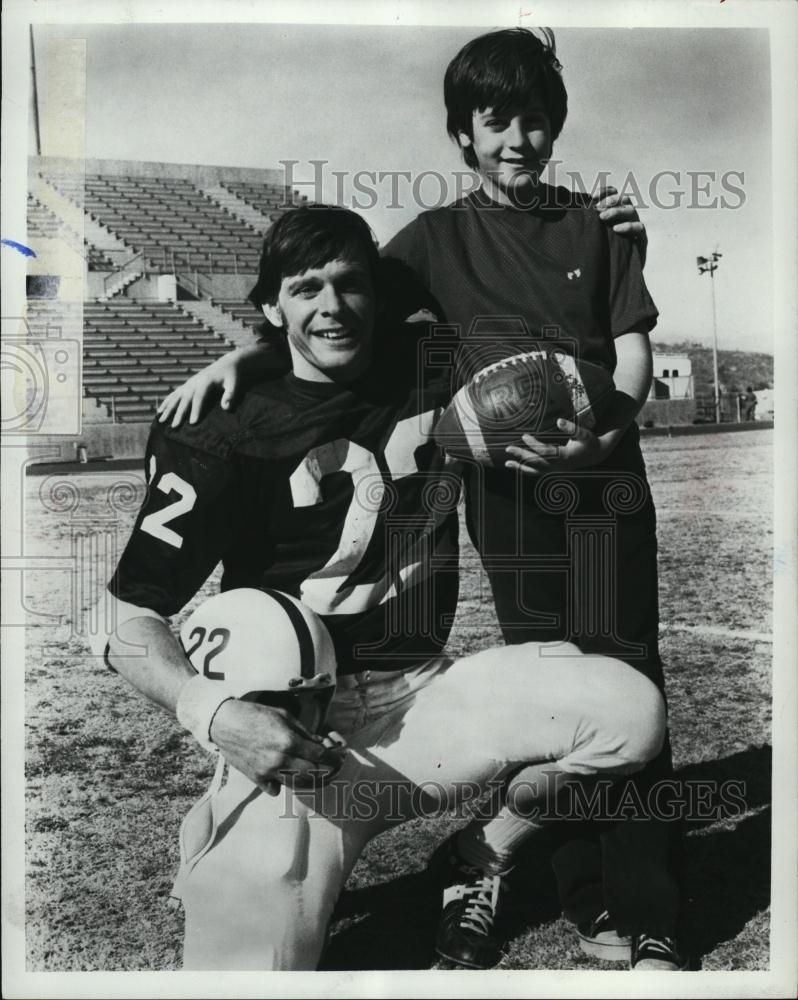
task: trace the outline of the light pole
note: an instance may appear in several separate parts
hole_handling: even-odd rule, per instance
[[[719,266],[717,262],[723,255],[714,250],[709,258],[701,256],[697,257],[698,274],[709,273],[711,281],[712,312],[713,324],[713,357],[714,377],[715,423],[721,423],[720,402],[720,395],[718,371],[718,358],[716,312],[714,285],[714,272]]]

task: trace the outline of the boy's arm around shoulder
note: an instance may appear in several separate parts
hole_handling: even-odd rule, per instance
[[[277,348],[273,339],[261,337],[245,347],[239,347],[227,353],[193,375],[169,393],[158,407],[158,420],[163,423],[170,422],[172,428],[177,428],[188,416],[190,424],[196,424],[202,413],[209,408],[221,392],[221,407],[227,410],[240,400],[246,384],[283,373],[289,366],[287,351]]]

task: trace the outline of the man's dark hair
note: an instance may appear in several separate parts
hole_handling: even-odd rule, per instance
[[[379,255],[372,231],[363,218],[350,210],[338,207],[314,204],[293,209],[277,220],[265,235],[260,260],[258,280],[248,298],[259,310],[264,303],[275,303],[283,279],[323,265],[334,259],[348,259],[359,254],[366,260],[376,288]]]
[[[560,135],[567,113],[567,94],[561,75],[561,66],[556,57],[554,36],[550,29],[544,29],[547,41],[543,42],[530,29],[515,28],[495,31],[478,37],[465,45],[449,64],[444,79],[444,96],[447,113],[447,131],[454,140],[459,142],[459,132],[473,138],[473,113],[488,108],[500,113],[519,105],[531,105],[536,98],[541,100],[550,120],[552,141]],[[463,147],[463,157],[469,167],[476,170],[478,163],[473,147]]]

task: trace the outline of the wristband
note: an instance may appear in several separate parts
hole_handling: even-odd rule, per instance
[[[184,684],[179,693],[176,705],[176,716],[181,725],[190,732],[204,749],[215,752],[217,748],[210,737],[210,728],[216,713],[223,703],[236,697],[229,686],[223,682],[212,680],[198,674]]]

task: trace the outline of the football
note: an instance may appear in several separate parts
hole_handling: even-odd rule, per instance
[[[457,392],[436,425],[435,437],[438,443],[450,456],[502,468],[508,457],[505,450],[508,445],[522,445],[521,434],[528,433],[548,443],[563,444],[569,436],[557,428],[557,419],[564,418],[591,430],[609,402],[615,386],[611,374],[601,366],[577,359],[554,346],[536,345],[533,349],[501,359],[477,371]]]

